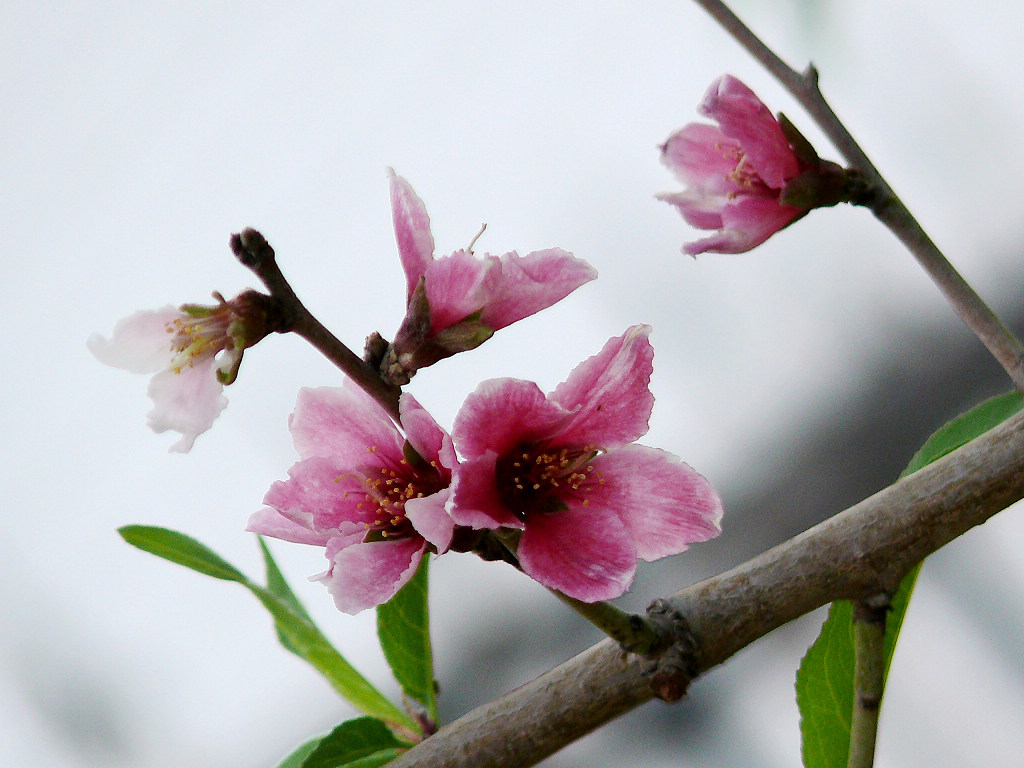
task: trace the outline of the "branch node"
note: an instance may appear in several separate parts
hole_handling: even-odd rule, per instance
[[[699,643],[684,615],[675,609],[668,600],[659,599],[652,602],[647,611],[647,618],[660,637],[660,642],[649,650],[649,655],[657,654],[645,671],[649,678],[650,689],[655,697],[666,702],[675,702],[685,696],[689,684],[701,671]]]

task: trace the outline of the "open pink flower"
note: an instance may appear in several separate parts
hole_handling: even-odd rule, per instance
[[[189,304],[152,311],[139,311],[118,322],[110,340],[94,333],[87,341],[88,349],[103,363],[137,373],[154,373],[147,392],[155,405],[148,415],[148,424],[157,434],[169,430],[181,433],[182,438],[169,449],[176,452],[188,452],[198,435],[208,430],[227,403],[222,387],[235,381],[244,350],[266,336],[261,294],[245,292],[228,303],[217,293],[218,304],[214,306]]]
[[[654,399],[649,387],[654,352],[648,339],[651,327],[640,325],[609,341],[599,354],[578,365],[563,383],[547,396],[532,382],[508,378],[485,381],[467,398],[456,418],[452,436],[464,459],[453,482],[451,515],[457,525],[481,529],[509,529],[521,531],[516,554],[523,570],[540,583],[586,602],[614,598],[630,588],[638,557],[649,561],[684,551],[690,543],[707,540],[720,533],[721,502],[707,481],[677,457],[660,450],[630,443],[646,433]]]
[[[702,252],[739,253],[754,248],[807,212],[812,205],[805,207],[784,204],[780,199],[787,184],[812,166],[799,157],[787,138],[778,120],[747,86],[729,74],[712,83],[698,109],[704,115],[716,121],[718,126],[692,123],[673,134],[662,147],[662,160],[687,187],[684,191],[659,194],[657,198],[675,205],[688,223],[697,228],[719,230],[710,237],[684,245],[683,252],[693,256]]]
[[[251,516],[247,530],[293,542],[323,546],[330,565],[326,572],[315,578],[326,585],[340,611],[352,614],[387,601],[412,577],[423,555],[429,550],[443,552],[449,547],[455,526],[445,510],[453,469],[457,463],[451,439],[410,394],[403,394],[399,403],[405,437],[377,403],[348,381],[342,388],[301,389],[290,423],[293,440],[301,458],[289,471],[289,480],[274,483],[263,500],[268,506]]]
[[[405,179],[389,170],[393,220],[397,243],[407,282],[407,314],[393,344],[392,364],[408,374],[446,357],[479,346],[496,331],[552,305],[598,275],[587,262],[559,248],[532,252],[523,257],[512,251],[499,257],[487,254],[479,257],[464,249],[436,259],[429,219],[424,204]]]

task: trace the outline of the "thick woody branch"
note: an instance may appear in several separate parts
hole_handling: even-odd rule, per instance
[[[682,590],[664,601],[685,619],[688,643],[697,642],[691,665],[695,676],[717,666],[741,649],[780,626],[836,599],[860,599],[882,592],[894,592],[902,576],[919,560],[1024,497],[1024,412],[958,450],[789,541],[728,572]],[[432,766],[476,768],[531,765],[650,698],[649,660],[624,653],[615,643],[606,640],[516,690],[450,724],[388,765],[393,767]]]

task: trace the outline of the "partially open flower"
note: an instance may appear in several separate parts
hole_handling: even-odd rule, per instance
[[[409,393],[399,400],[404,437],[383,409],[365,393],[347,380],[341,388],[302,389],[289,425],[301,460],[290,469],[288,481],[274,483],[263,500],[269,506],[252,515],[247,530],[289,541],[322,546],[331,566],[316,579],[324,583],[341,611],[352,614],[387,601],[412,577],[425,552],[444,552],[450,544],[455,526],[445,510],[456,457],[451,439]]]
[[[586,602],[614,598],[630,587],[638,558],[650,561],[684,551],[690,543],[707,540],[720,533],[721,502],[707,480],[670,453],[631,443],[646,433],[654,399],[649,389],[653,355],[648,326],[636,326],[608,342],[599,354],[579,364],[553,393],[546,395],[532,382],[508,378],[485,381],[466,400],[454,421],[453,438],[464,459],[454,479],[451,515],[457,525],[481,529],[504,529],[503,540],[514,542],[517,559],[524,572],[544,585]]]
[[[835,204],[842,199],[843,171],[835,164],[819,160],[811,147],[787,121],[780,122],[747,86],[730,75],[723,75],[710,86],[697,110],[717,122],[717,126],[692,122],[669,137],[662,147],[662,161],[687,187],[684,191],[658,194],[656,198],[675,205],[688,224],[701,229],[718,230],[713,236],[683,245],[683,252],[693,256],[705,252],[738,253],[750,250],[815,207]]]
[[[383,367],[385,376],[402,384],[418,369],[460,352],[476,348],[496,331],[552,305],[598,275],[588,263],[559,248],[532,252],[523,257],[512,251],[499,257],[487,254],[479,257],[464,249],[436,259],[429,219],[424,204],[405,179],[390,171],[391,200],[395,234],[407,282],[407,312]]]
[[[266,297],[250,290],[228,302],[216,293],[217,305],[186,304],[178,308],[169,306],[153,311],[139,311],[118,322],[110,339],[94,334],[87,341],[88,349],[103,363],[137,373],[154,373],[147,391],[155,406],[148,416],[148,424],[157,434],[170,429],[183,435],[169,450],[188,453],[198,435],[208,430],[227,403],[222,387],[235,381],[244,351],[268,334]]]

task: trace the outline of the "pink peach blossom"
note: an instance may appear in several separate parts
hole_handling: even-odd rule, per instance
[[[459,250],[448,256],[435,257],[429,218],[423,203],[406,180],[389,170],[394,229],[407,284],[407,314],[393,342],[393,356],[399,369],[409,374],[446,357],[478,346],[496,331],[552,305],[598,275],[588,263],[559,248],[532,252],[521,258],[515,251],[499,256],[488,255],[478,256],[467,250]]]
[[[689,544],[709,539],[720,533],[721,502],[707,480],[670,453],[631,443],[647,432],[654,399],[649,389],[653,357],[649,326],[640,325],[609,341],[599,354],[578,365],[563,383],[547,396],[532,382],[508,378],[485,381],[469,396],[456,417],[452,436],[464,460],[454,478],[450,514],[458,526],[521,532],[515,552],[524,572],[544,585],[587,603],[617,597],[630,587],[638,558],[650,561],[684,551]]]
[[[269,506],[252,515],[247,529],[263,535],[323,547],[330,565],[325,573],[313,578],[325,583],[339,610],[352,614],[387,601],[411,578],[425,552],[443,552],[449,547],[455,526],[445,510],[453,470],[457,462],[451,439],[409,393],[403,394],[399,405],[405,436],[377,403],[349,381],[342,388],[301,389],[290,423],[293,440],[301,458],[289,471],[289,480],[274,483],[263,501]]]
[[[684,245],[683,252],[692,255],[708,252],[739,253],[754,248],[807,212],[808,208],[782,203],[786,185],[810,167],[792,147],[777,119],[747,86],[728,74],[712,83],[698,109],[704,115],[716,121],[718,126],[696,123],[689,124],[672,135],[662,147],[662,161],[687,187],[684,191],[658,194],[657,198],[675,205],[688,223],[697,228],[719,230],[712,236]]]

